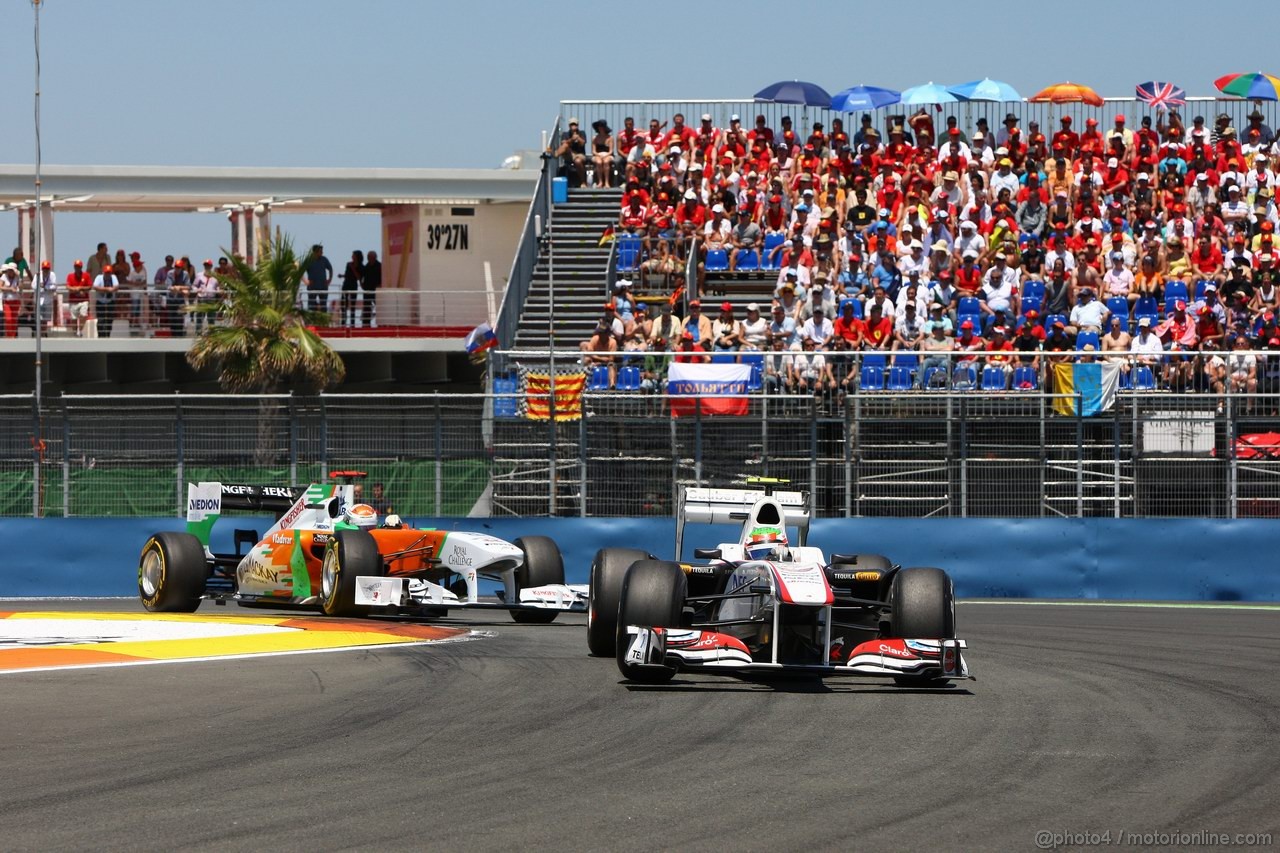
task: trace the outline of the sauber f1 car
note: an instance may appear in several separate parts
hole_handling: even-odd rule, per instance
[[[586,585],[566,586],[562,558],[557,545],[547,537],[527,536],[510,543],[485,534],[412,528],[393,515],[380,521],[371,507],[354,502],[354,488],[351,484],[274,487],[201,482],[188,485],[187,532],[163,532],[154,534],[142,549],[138,574],[139,595],[146,610],[193,613],[205,598],[224,605],[229,599],[248,606],[288,606],[318,609],[331,616],[362,616],[374,613],[443,616],[452,608],[508,609],[517,623],[548,623],[561,612],[586,610]],[[242,529],[234,530],[234,553],[214,553],[210,548],[210,531],[224,510],[274,512],[278,519],[263,533]],[[480,579],[501,583],[497,601],[480,599]]]
[[[819,548],[805,545],[810,519],[804,494],[780,491],[764,490],[687,488],[680,493],[674,561],[660,560],[639,549],[603,548],[593,560],[589,585],[588,644],[593,655],[614,656],[624,678],[635,682],[662,683],[680,672],[700,672],[756,679],[789,674],[890,677],[902,686],[939,687],[970,676],[963,654],[966,643],[956,638],[953,587],[950,577],[938,568],[903,568],[878,554],[834,554],[828,561]],[[687,522],[716,524],[741,523],[739,538],[711,549],[694,549],[695,563],[681,561],[684,531]],[[796,545],[789,542],[788,527],[796,532]]]

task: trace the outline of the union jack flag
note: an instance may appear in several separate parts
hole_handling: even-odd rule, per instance
[[[1184,89],[1171,83],[1154,81],[1138,84],[1136,88],[1136,96],[1145,103],[1157,109],[1182,106],[1186,105],[1186,94]]]

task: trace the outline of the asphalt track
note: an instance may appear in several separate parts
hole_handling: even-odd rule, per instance
[[[612,661],[587,658],[581,617],[546,626],[516,626],[505,618],[466,620],[495,636],[467,643],[257,659],[5,675],[0,680],[0,848],[7,850],[793,850],[1036,850],[1036,833],[1270,832],[1280,842],[1280,610],[1129,608],[962,603],[957,618],[977,680],[942,692],[908,691],[870,681],[796,682],[771,686],[708,678],[680,679],[660,689],[624,686]],[[136,603],[95,601],[84,609],[137,609]],[[38,601],[30,609],[71,608]]]

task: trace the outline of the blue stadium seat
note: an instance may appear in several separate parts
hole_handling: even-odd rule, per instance
[[[957,334],[965,321],[972,322],[976,333],[981,333],[984,325],[980,314],[973,314],[959,313],[956,319],[956,328]]]
[[[620,391],[634,392],[640,390],[642,377],[640,368],[636,366],[627,366],[622,368],[618,371],[616,383],[616,389]]]
[[[1060,322],[1067,326],[1068,316],[1061,314],[1052,314],[1043,318],[1044,322],[1044,326],[1046,330],[1050,330],[1055,322]]]
[[[1012,380],[1012,390],[1030,391],[1038,390],[1038,376],[1035,368],[1030,366],[1020,366],[1014,369]]]
[[[1041,281],[1029,280],[1022,285],[1022,295],[1023,299],[1033,298],[1042,301],[1046,291],[1046,285]]]
[[[642,245],[641,238],[629,235],[616,237],[615,243],[617,255],[617,272],[632,272],[637,269]]]
[[[947,369],[943,367],[932,366],[925,369],[922,380],[922,387],[927,390],[933,389],[938,390],[947,388]]]
[[[956,390],[971,390],[977,386],[977,373],[975,368],[961,365],[955,368],[952,375],[952,387]]]
[[[987,366],[982,370],[981,390],[986,391],[1002,391],[1007,390],[1007,377],[1004,371],[1000,368],[992,366]]]
[[[1206,286],[1209,280],[1201,279],[1195,282],[1194,287],[1194,292],[1195,300],[1198,301],[1203,300]]]
[[[1154,376],[1150,367],[1146,365],[1138,365],[1133,369],[1131,383],[1133,389],[1148,391],[1155,390],[1156,384]]]
[[[853,314],[856,319],[864,319],[863,308],[862,302],[856,299],[847,298],[841,300],[838,309],[838,316],[842,315],[845,304],[851,304],[853,307]]]
[[[1020,309],[1021,315],[1025,316],[1028,311],[1033,310],[1040,312],[1042,307],[1042,299],[1038,297],[1024,297],[1020,303]]]
[[[1076,350],[1083,350],[1086,345],[1092,345],[1095,349],[1100,349],[1100,338],[1098,333],[1083,331],[1078,334],[1076,340]]]
[[[763,369],[765,361],[765,353],[748,351],[740,353],[739,359],[740,363],[749,365]]]
[[[771,262],[770,257],[774,249],[782,245],[785,241],[785,235],[781,234],[770,234],[765,237],[763,247],[763,257],[761,264],[761,269],[778,269],[781,254]]]
[[[860,375],[860,389],[863,391],[880,391],[884,390],[885,384],[885,379],[883,367],[869,366],[863,366]]]
[[[753,363],[751,366],[751,372],[748,380],[747,387],[747,391],[759,391],[763,386],[763,367],[762,363]]]
[[[887,361],[887,355],[883,352],[875,351],[865,353],[862,357],[862,365],[865,367],[873,367],[882,370],[886,367]]]
[[[1178,279],[1172,279],[1165,283],[1164,293],[1166,301],[1179,299],[1188,300],[1188,290],[1185,282]]]
[[[736,269],[742,271],[754,271],[761,268],[761,261],[759,253],[756,249],[739,253]]]
[[[1119,296],[1107,298],[1105,305],[1110,312],[1120,318],[1127,331],[1127,325],[1129,321],[1129,304],[1127,298]]]
[[[1133,309],[1133,318],[1135,323],[1140,319],[1145,316],[1150,318],[1155,325],[1159,320],[1159,305],[1155,297],[1140,297],[1136,302]]]
[[[587,391],[596,391],[607,390],[609,387],[609,370],[607,366],[603,365],[597,365],[592,370],[588,378]]]
[[[887,390],[892,391],[905,391],[912,390],[913,386],[911,371],[909,368],[901,366],[894,366],[889,369],[888,378],[886,384]]]
[[[912,371],[918,370],[919,364],[919,357],[917,353],[906,351],[898,351],[894,357],[894,367],[904,367]]]
[[[705,270],[708,272],[720,272],[728,270],[728,255],[726,251],[718,249],[708,251],[705,260]]]
[[[957,304],[957,315],[976,315],[981,313],[981,302],[979,298],[975,297],[960,297]]]
[[[1165,298],[1164,309],[1165,314],[1173,313],[1176,309],[1176,304],[1179,300],[1186,301],[1184,297],[1169,296]],[[1190,305],[1188,305],[1188,310],[1190,310]]]

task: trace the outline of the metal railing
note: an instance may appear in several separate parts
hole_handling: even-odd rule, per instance
[[[834,118],[841,118],[850,137],[860,128],[862,114],[870,115],[883,140],[891,117],[909,116],[919,108],[897,104],[867,113],[842,113],[823,108],[728,99],[700,100],[655,100],[633,101],[592,100],[563,100],[560,105],[562,117],[577,116],[586,128],[599,118],[606,121],[616,137],[626,117],[633,117],[637,131],[646,132],[650,118],[665,122],[664,132],[670,130],[674,114],[682,114],[686,125],[697,130],[702,114],[711,114],[714,127],[729,128],[731,115],[739,115],[744,128],[751,129],[758,114],[777,132],[785,115],[791,117],[798,137],[807,138],[813,122],[822,122],[828,135]],[[955,116],[959,127],[971,135],[980,117],[985,117],[992,133],[1002,128],[1005,115],[1013,113],[1026,139],[1029,122],[1036,121],[1047,138],[1058,129],[1058,119],[1070,115],[1078,132],[1091,117],[1105,130],[1112,126],[1115,115],[1125,115],[1129,129],[1137,129],[1142,118],[1150,115],[1154,126],[1160,114],[1136,97],[1108,97],[1100,108],[1087,105],[1020,102],[957,102],[927,108],[937,134],[942,132],[948,117]],[[1280,111],[1278,102],[1256,102],[1235,98],[1191,97],[1180,111],[1189,132],[1194,115],[1203,115],[1210,130],[1218,113],[1228,114],[1241,139],[1248,115],[1257,107],[1268,125],[1275,130]]]
[[[556,160],[544,156],[541,162],[540,176],[535,188],[516,249],[506,288],[494,328],[495,334],[501,346],[508,347],[514,344],[521,313],[530,288],[533,273],[538,262],[541,245],[539,226],[544,234],[549,234],[552,209],[550,183],[556,172]],[[561,121],[558,117],[549,138],[549,150],[554,150],[559,144]]]
[[[1241,439],[1280,431],[1280,394],[1207,394],[1119,391],[1111,408],[1092,417],[1062,414],[1060,404],[1079,395],[951,390],[853,393],[844,397],[751,393],[742,416],[674,415],[666,394],[586,390],[577,401],[582,417],[553,425],[522,416],[520,388],[507,385],[494,394],[255,396],[67,396],[47,399],[38,428],[32,395],[0,396],[0,516],[170,516],[179,507],[188,480],[301,484],[325,479],[331,469],[367,470],[366,487],[381,481],[397,513],[419,517],[482,515],[669,516],[679,485],[729,485],[752,473],[785,478],[810,492],[817,515],[838,517],[1079,517],[1280,517],[1280,450],[1250,447]]]

